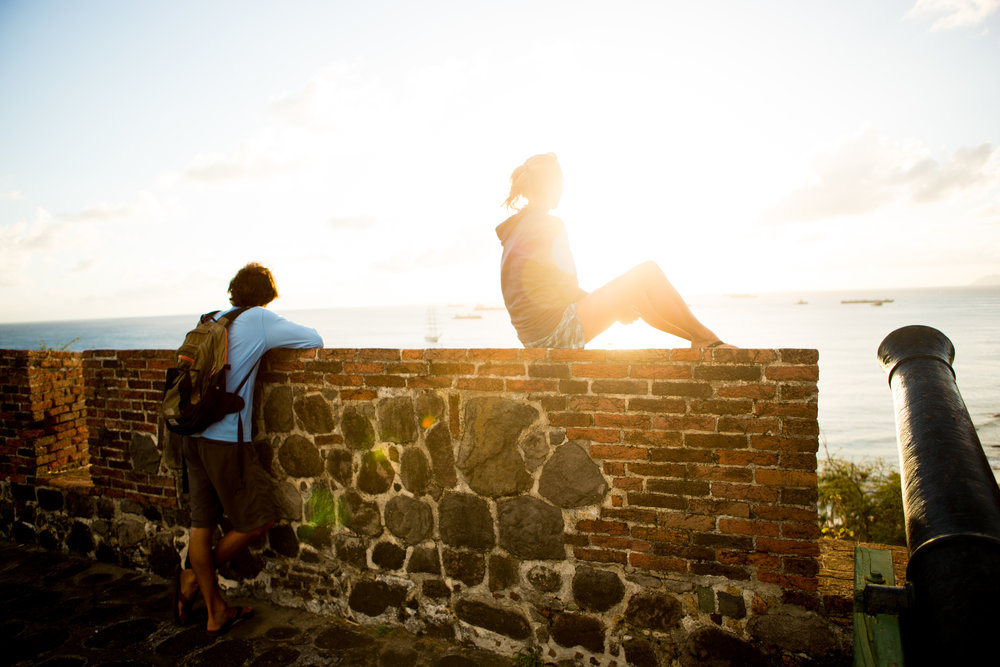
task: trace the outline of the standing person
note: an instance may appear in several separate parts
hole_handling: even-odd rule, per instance
[[[655,262],[645,262],[590,293],[580,289],[564,223],[548,213],[559,204],[563,190],[563,174],[554,153],[531,156],[512,173],[510,191],[504,205],[517,212],[497,227],[496,232],[503,246],[501,265],[501,284],[506,307],[521,342],[528,347],[580,348],[617,321],[629,324],[639,317],[655,328],[690,341],[694,348],[729,347],[695,317]]]
[[[218,566],[234,557],[273,526],[279,516],[272,477],[260,462],[253,447],[248,445],[253,412],[253,389],[260,358],[269,350],[275,348],[322,348],[323,342],[316,330],[288,321],[264,308],[279,295],[271,272],[260,264],[250,263],[238,271],[229,286],[230,301],[234,308],[249,307],[229,326],[227,391],[236,391],[244,401],[243,410],[228,415],[200,433],[185,439],[183,451],[190,484],[191,518],[189,553],[190,569],[178,569],[175,575],[175,620],[182,625],[188,623],[191,607],[199,590],[205,602],[208,618],[206,628],[210,635],[219,635],[253,614],[251,607],[230,607],[221,596],[216,571]],[[234,527],[212,548],[212,537],[224,511]]]

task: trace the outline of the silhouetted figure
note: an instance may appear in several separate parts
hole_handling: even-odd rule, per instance
[[[270,529],[279,517],[274,480],[259,460],[249,437],[244,441],[242,424],[252,424],[254,383],[260,358],[272,348],[316,348],[324,344],[316,330],[289,321],[265,309],[278,295],[272,274],[266,267],[251,262],[241,269],[229,284],[230,301],[234,307],[249,307],[229,326],[227,391],[237,391],[245,403],[242,410],[228,415],[200,433],[185,439],[183,452],[190,485],[191,523],[188,558],[192,569],[176,571],[174,585],[174,618],[179,625],[188,623],[191,607],[200,589],[208,614],[206,629],[212,635],[225,633],[234,624],[252,615],[252,607],[229,607],[220,594],[216,568],[231,559]],[[234,527],[212,548],[212,536],[224,512]]]
[[[527,347],[580,348],[616,322],[632,323],[638,316],[655,328],[690,341],[692,347],[728,347],[693,315],[682,298],[655,262],[645,262],[590,293],[580,289],[564,223],[548,213],[559,204],[563,190],[562,170],[554,153],[532,156],[512,172],[510,191],[504,205],[517,212],[497,227],[496,232],[503,245],[501,265],[501,283],[506,307],[521,342]]]

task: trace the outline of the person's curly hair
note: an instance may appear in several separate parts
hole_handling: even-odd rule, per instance
[[[238,307],[244,307],[265,306],[279,296],[273,276],[269,269],[260,264],[252,262],[240,269],[230,282],[228,290],[231,304]]]

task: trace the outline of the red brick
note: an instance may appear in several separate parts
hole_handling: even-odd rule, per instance
[[[818,390],[816,384],[808,385],[789,385],[785,384],[780,386],[780,398],[787,401],[804,400],[817,400]]]
[[[817,512],[813,510],[777,506],[763,505],[752,507],[753,515],[762,519],[780,521],[813,522],[817,520]]]
[[[723,432],[745,433],[747,434],[756,433],[770,433],[777,432],[779,425],[778,419],[772,418],[736,417],[729,416],[725,417],[720,417],[718,423],[718,431]]]
[[[630,370],[629,375],[634,378],[639,379],[672,380],[684,380],[692,378],[692,371],[691,366],[677,364],[663,365],[659,364],[657,365],[633,365]]]
[[[727,516],[742,518],[750,518],[750,505],[745,502],[716,500],[710,499],[693,498],[689,500],[688,511],[694,514],[704,514],[718,517]]]
[[[720,563],[739,565],[746,565],[752,567],[774,570],[781,567],[781,558],[775,555],[771,554],[753,552],[720,550],[717,554],[717,558]]]
[[[647,460],[649,455],[649,450],[645,448],[620,445],[603,445],[591,444],[589,448],[589,453],[592,459],[619,460]],[[570,439],[580,439],[572,435]],[[579,429],[569,429],[575,431]]]
[[[635,524],[653,524],[656,520],[656,514],[654,510],[627,507],[625,508],[612,508],[602,507],[600,510],[600,516],[604,518],[623,520],[629,522],[634,528]]]
[[[819,538],[821,534],[820,528],[817,522],[809,523],[795,523],[787,522],[781,524],[781,536],[788,539],[803,540],[814,540]]]
[[[642,415],[629,415],[602,413],[593,414],[594,426],[601,427],[641,429],[648,429],[650,424],[650,417]]]
[[[779,366],[773,365],[765,368],[765,379],[773,381],[793,381],[814,382],[818,381],[819,373],[818,367],[814,366]]]
[[[661,543],[670,543],[686,545],[690,543],[690,531],[678,529],[668,529],[660,527],[632,526],[632,536],[643,541]]]
[[[473,360],[494,361],[512,361],[520,359],[523,351],[515,348],[471,348],[462,356]]]
[[[406,379],[406,386],[413,389],[436,389],[449,388],[456,381],[449,377],[416,376],[418,377],[411,377]],[[474,382],[475,378],[461,378],[456,382],[467,381]]]
[[[454,382],[455,389],[478,391],[501,392],[504,390],[504,380],[497,378],[457,378]]]
[[[756,521],[737,519],[719,518],[719,531],[723,533],[743,535],[778,537],[780,533],[780,524],[773,522]]]
[[[684,400],[679,398],[667,399],[659,399],[636,398],[628,400],[628,412],[642,412],[663,413],[684,414],[686,411],[686,404]]]
[[[754,407],[754,413],[761,416],[795,417],[816,419],[817,415],[817,403],[785,402],[759,402]]]
[[[628,557],[626,552],[603,549],[574,548],[573,553],[574,557],[578,560],[593,562],[597,562],[616,563],[624,565],[628,563]]]
[[[819,432],[819,427],[816,419],[802,419],[782,418],[781,434],[790,436],[814,435],[818,436]]]
[[[448,375],[475,375],[476,369],[474,364],[465,362],[443,361],[434,361],[429,364],[429,370],[430,374],[439,376]]]
[[[608,521],[584,519],[577,522],[576,528],[578,531],[592,533],[601,533],[613,535],[629,535],[629,527],[627,523],[618,521]]]
[[[376,374],[385,372],[385,364],[370,362],[348,362],[343,364],[344,372],[351,374]],[[301,364],[296,364],[300,369],[305,367]],[[284,369],[287,370],[299,370],[297,369]]]
[[[819,546],[815,540],[804,541],[800,540],[778,539],[774,539],[770,537],[759,537],[757,540],[757,547],[759,551],[782,554],[806,556],[819,556],[820,551]]]
[[[572,440],[590,440],[594,442],[607,443],[613,443],[620,442],[621,438],[621,431],[610,429],[588,428],[569,428],[566,433],[567,437]],[[593,446],[590,451],[593,452]]]
[[[780,349],[778,352],[783,363],[794,364],[818,364],[819,356],[818,350],[812,349]]]
[[[723,498],[737,500],[750,500],[764,502],[774,502],[778,500],[780,491],[778,489],[747,484],[737,484],[721,482],[712,483],[711,491],[711,495],[717,498]]]
[[[548,359],[551,361],[557,361],[580,362],[586,361],[595,362],[602,362],[606,361],[606,351],[602,350],[566,349],[554,349],[548,350]]]
[[[624,363],[648,363],[667,362],[670,358],[669,350],[655,349],[628,349],[626,350],[607,350],[606,357],[608,361]]]
[[[625,411],[626,401],[623,399],[613,398],[602,396],[574,396],[569,398],[568,403],[569,407],[575,410],[581,411],[600,412],[609,413]]]
[[[377,387],[393,387],[398,388],[407,386],[407,379],[397,376],[374,376],[370,375],[364,377],[366,386]],[[421,381],[431,379],[429,378],[410,378],[411,381],[417,380]]]
[[[695,448],[702,448],[715,450],[736,449],[743,449],[747,447],[747,437],[742,435],[716,434],[700,434],[688,433],[684,435],[684,442],[685,446]]]
[[[782,588],[791,589],[795,589],[813,592],[818,591],[818,581],[816,577],[809,577],[793,575],[780,574],[768,571],[759,571],[757,577],[760,582],[775,584]]]
[[[539,379],[529,380],[505,379],[505,390],[512,393],[543,392],[556,392],[558,388],[557,382],[553,380],[537,380]]]
[[[674,528],[688,530],[705,531],[714,530],[716,526],[716,520],[714,517],[683,512],[673,512],[667,511],[658,513],[658,519],[657,526],[668,528]]]
[[[587,394],[589,390],[589,382],[581,380],[561,380],[559,383],[559,392],[565,394]]]
[[[655,396],[661,396],[687,398],[695,397],[700,398],[706,398],[712,395],[713,391],[711,384],[704,382],[653,382],[651,393]]]
[[[653,418],[652,427],[656,429],[666,430],[689,431],[703,431],[714,432],[716,427],[716,419],[712,417],[679,417],[659,416]]]
[[[645,395],[648,393],[648,387],[646,381],[636,380],[593,380],[591,383],[591,389],[593,393],[600,394],[620,394]]]
[[[678,447],[663,447],[661,448],[655,448],[650,451],[650,460],[656,462],[683,462],[706,463],[715,463],[718,459],[715,451],[708,449],[694,449]],[[679,434],[667,434],[670,435],[681,435]]]
[[[751,482],[754,474],[752,470],[742,467],[733,467],[698,465],[692,465],[690,468],[690,475],[691,479],[732,482]]]
[[[818,449],[818,439],[811,437],[784,437],[773,435],[751,435],[749,442],[751,448],[761,450],[775,451],[782,452],[786,451],[799,452],[810,452],[815,453]]]
[[[687,502],[685,498],[677,496],[632,492],[627,493],[628,502],[630,506],[651,508],[686,509]]]
[[[780,455],[781,466],[788,470],[801,470],[811,472],[817,471],[817,462],[816,455],[811,453],[795,453],[787,452]]]
[[[739,398],[762,399],[771,399],[776,395],[777,389],[774,385],[754,384],[746,384],[748,385],[725,386],[717,388],[716,394],[721,398]]]
[[[721,465],[739,465],[746,466],[750,465],[761,466],[774,466],[778,464],[779,459],[778,454],[771,452],[762,452],[739,450],[726,450],[718,452],[718,463]]]
[[[660,557],[647,554],[633,552],[629,554],[628,563],[632,566],[654,571],[683,572],[687,572],[687,561],[677,558]]]
[[[635,552],[650,552],[651,546],[649,543],[629,538],[616,537],[601,535],[595,535],[591,537],[591,544],[595,547],[610,549],[623,550]]]
[[[478,368],[478,376],[494,376],[511,377],[526,376],[526,366],[522,363],[518,364],[512,363],[485,363]]]
[[[630,474],[646,476],[682,478],[686,476],[687,470],[687,466],[679,463],[629,463],[627,467]]]
[[[769,469],[757,469],[755,473],[755,481],[759,484],[770,486],[791,487],[815,487],[817,484],[817,477],[816,473],[788,471]]]
[[[681,433],[677,432],[661,431],[625,431],[623,434],[623,442],[640,445],[669,446],[681,446],[683,437]]]
[[[641,478],[627,477],[617,477],[613,479],[612,484],[614,488],[633,491],[641,491],[643,488],[643,481]]]
[[[536,363],[528,365],[528,376],[534,378],[568,379],[570,376],[569,367],[564,364],[549,364]]]
[[[628,376],[628,366],[623,364],[576,363],[571,365],[571,372],[573,376],[583,378],[623,378]]]

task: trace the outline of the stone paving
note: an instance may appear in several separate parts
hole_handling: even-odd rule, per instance
[[[513,660],[469,646],[408,634],[401,630],[359,626],[343,619],[327,617],[251,599],[233,599],[230,603],[252,605],[257,613],[222,637],[212,638],[204,631],[204,611],[197,604],[192,625],[181,627],[172,623],[170,580],[106,564],[0,541],[0,664],[56,667],[166,665],[226,667],[248,666],[261,667],[328,665],[387,667],[508,667]]]

